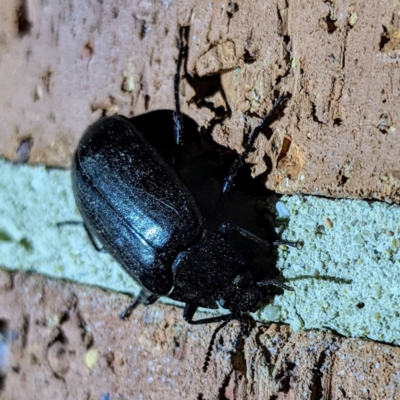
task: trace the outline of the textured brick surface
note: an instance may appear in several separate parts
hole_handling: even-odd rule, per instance
[[[229,2],[162,1],[158,2],[86,1],[2,0],[0,18],[0,136],[0,154],[15,161],[20,141],[29,138],[33,141],[29,161],[69,167],[72,153],[84,129],[101,115],[119,113],[129,116],[164,108],[173,108],[172,83],[177,52],[176,41],[178,25],[190,24],[188,74],[181,84],[182,109],[222,145],[241,150],[245,114],[249,114],[254,126],[265,113],[278,92],[292,96],[286,107],[259,139],[251,160],[255,176],[264,173],[266,186],[283,193],[301,192],[331,196],[400,200],[399,104],[400,90],[399,50],[400,7],[397,1],[317,1]],[[397,399],[399,395],[399,349],[374,342],[341,338],[322,332],[291,333],[285,326],[253,326],[236,349],[231,346],[238,332],[235,324],[222,332],[207,374],[200,371],[213,327],[190,327],[183,323],[180,310],[161,306],[137,310],[131,320],[123,325],[116,317],[127,299],[123,296],[31,276],[1,274],[0,331],[8,346],[1,343],[0,397],[7,399],[85,399],[176,398],[359,399]]]
[[[181,319],[181,309],[159,305],[136,309],[128,322],[119,320],[118,315],[129,300],[126,296],[87,287],[20,273],[15,275],[2,271],[0,275],[0,325],[2,342],[0,356],[1,375],[0,398],[5,400],[36,399],[245,399],[400,399],[400,349],[386,345],[364,340],[341,338],[330,333],[313,331],[293,333],[288,327],[281,325],[251,325],[234,348],[233,343],[238,333],[237,323],[233,323],[221,332],[214,347],[207,373],[202,370],[208,343],[215,326],[189,326]]]
[[[177,52],[176,43],[178,25],[190,25],[188,73],[181,86],[182,109],[222,144],[240,150],[243,136],[244,114],[249,114],[254,126],[270,107],[277,93],[287,93],[291,98],[283,112],[259,138],[256,152],[250,157],[255,175],[266,172],[264,179],[268,187],[283,193],[298,192],[331,196],[400,200],[400,149],[394,144],[399,142],[400,122],[397,107],[400,99],[399,38],[400,4],[389,0],[379,2],[349,1],[319,1],[225,2],[165,1],[159,2],[87,1],[50,2],[3,0],[5,6],[0,31],[0,108],[2,112],[0,153],[14,159],[19,141],[27,137],[34,139],[30,161],[67,166],[80,136],[88,124],[103,114],[137,115],[147,111],[173,107],[172,83]]]

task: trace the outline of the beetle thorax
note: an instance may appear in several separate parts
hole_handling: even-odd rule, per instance
[[[178,255],[172,267],[174,278],[174,288],[168,297],[187,303],[209,308],[217,308],[221,306],[235,313],[254,309],[258,304],[261,298],[261,292],[254,282],[241,255],[227,241],[221,234],[205,231],[198,243]]]

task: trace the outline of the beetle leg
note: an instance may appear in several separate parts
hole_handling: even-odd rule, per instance
[[[190,304],[186,304],[184,310],[183,315],[183,319],[190,324],[196,325],[203,324],[226,321],[227,322],[236,318],[231,314],[227,314],[221,315],[214,317],[206,318],[198,320],[193,320],[193,317],[197,309],[197,306]]]
[[[296,242],[284,240],[277,240],[272,242],[272,243],[274,246],[278,246],[282,244],[298,248],[299,249],[301,249],[303,245],[303,242],[300,240],[296,241]]]
[[[157,301],[159,297],[158,295],[148,293],[147,291],[141,290],[141,291],[138,296],[134,298],[125,310],[120,314],[120,318],[124,320],[128,319],[131,314],[138,304],[142,304],[146,306],[150,305]]]
[[[263,286],[275,286],[286,290],[293,291],[295,290],[291,287],[276,280],[272,279],[273,280],[268,280],[260,281],[256,282],[257,285],[262,287]]]
[[[244,150],[236,159],[233,163],[225,180],[223,184],[222,191],[224,193],[228,192],[234,185],[234,181],[240,169],[244,164],[246,159],[250,153],[254,151],[255,142],[264,126],[275,110],[281,103],[287,100],[287,97],[281,95],[274,103],[272,108],[264,117],[253,131],[249,135],[245,137]]]
[[[228,324],[229,320],[225,320],[215,329],[212,335],[207,351],[205,359],[203,365],[203,372],[206,373],[208,368],[209,362],[211,358],[212,353],[212,349],[218,333],[222,328]]]
[[[277,246],[281,244],[285,244],[294,247],[299,248],[300,243],[299,241],[295,242],[283,240],[277,240],[271,242],[261,238],[258,236],[236,225],[229,223],[224,223],[220,225],[219,230],[222,234],[226,234],[230,231],[234,231],[238,233],[257,244],[268,247],[272,245]]]
[[[183,59],[185,55],[187,46],[183,43],[187,36],[189,27],[185,26],[179,27],[178,48],[178,58],[176,68],[176,72],[174,76],[174,90],[175,110],[173,115],[175,143],[178,145],[182,144],[183,117],[181,112],[180,105],[179,88],[180,90],[180,72],[182,64]]]
[[[83,225],[84,228],[93,246],[98,252],[107,253],[107,251],[104,247],[100,245],[98,240],[96,236],[92,234],[92,233],[88,228],[86,224],[82,221],[62,221],[64,222],[60,222],[56,223],[57,227],[60,227],[64,225]]]
[[[107,253],[107,251],[100,243],[98,239],[90,230],[84,222],[83,224],[84,228],[92,244],[97,251],[103,253]]]
[[[129,318],[132,312],[139,302],[138,299],[138,297],[135,297],[128,306],[120,315],[119,318],[125,320]]]

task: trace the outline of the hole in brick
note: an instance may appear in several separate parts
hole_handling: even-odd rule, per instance
[[[333,122],[334,126],[341,126],[343,121],[341,118],[335,118]]]
[[[331,16],[327,16],[325,19],[327,30],[329,34],[331,34],[335,32],[337,28],[336,24],[335,26],[335,21],[334,21],[329,17]]]
[[[147,33],[148,29],[148,27],[146,21],[141,21],[140,33],[139,36],[142,41],[145,37]]]
[[[232,18],[234,13],[236,13],[239,9],[238,3],[230,2],[227,7],[227,14],[229,18]]]
[[[385,46],[390,40],[390,36],[386,27],[384,25],[383,27],[383,31],[381,34],[381,39],[379,45],[380,51],[383,51]]]
[[[5,390],[6,374],[6,369],[8,365],[9,350],[7,342],[8,337],[9,325],[8,321],[4,319],[0,319],[0,393]]]
[[[147,111],[149,107],[150,97],[150,96],[146,94],[144,98],[144,102],[145,110]]]
[[[17,160],[16,158],[17,163],[24,163],[28,161],[30,156],[30,152],[34,142],[33,141],[32,137],[29,137],[22,139],[19,144],[17,151]]]
[[[23,0],[21,0],[16,9],[18,33],[21,37],[30,33],[32,26],[32,25],[29,19],[27,3]]]
[[[343,175],[343,176],[340,177],[340,181],[341,185],[345,185],[347,183],[348,179],[347,177]]]

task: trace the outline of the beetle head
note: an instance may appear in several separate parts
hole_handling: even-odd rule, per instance
[[[243,312],[249,312],[256,311],[262,304],[265,298],[262,288],[269,286],[275,286],[287,290],[294,291],[291,287],[273,279],[271,280],[255,281],[251,274],[248,270],[240,274],[233,280],[232,284],[226,286],[226,290],[224,290],[223,296],[218,299],[218,303],[224,308],[229,309],[233,314],[238,315]]]
[[[234,278],[232,282],[227,283],[220,298],[218,300],[219,305],[224,308],[229,310],[234,314],[239,314],[242,312],[255,311],[259,306],[263,298],[263,294],[252,277],[251,271],[246,271],[238,275]]]

